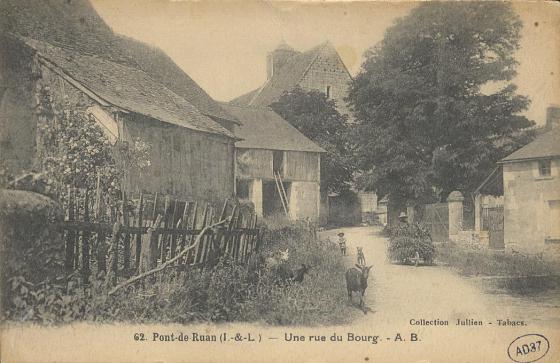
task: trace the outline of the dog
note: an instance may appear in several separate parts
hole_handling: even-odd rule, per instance
[[[363,252],[363,248],[361,247],[357,247],[357,264],[363,266],[365,266],[365,257]]]

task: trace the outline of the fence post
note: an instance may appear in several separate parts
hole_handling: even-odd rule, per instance
[[[157,263],[157,246],[158,236],[157,229],[159,229],[162,219],[161,215],[158,215],[155,222],[148,229],[146,237],[142,239],[141,256],[140,260],[139,273],[148,271],[156,267]]]
[[[449,240],[455,240],[459,234],[462,229],[463,215],[463,204],[464,198],[461,192],[457,191],[452,191],[449,195],[447,199],[448,204],[449,226]]]
[[[109,248],[109,267],[108,272],[106,276],[106,284],[110,284],[115,285],[117,281],[118,267],[118,243],[120,235],[121,224],[118,220],[113,224],[112,235],[111,240]]]
[[[88,229],[83,231],[82,238],[82,270],[83,282],[87,284],[89,280],[90,270],[90,247],[89,242],[91,231]],[[88,189],[86,189],[85,197],[84,214],[84,222],[90,222],[90,208],[89,199],[90,195]]]

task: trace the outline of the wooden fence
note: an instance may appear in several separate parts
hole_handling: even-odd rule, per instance
[[[252,252],[259,247],[260,239],[256,215],[251,211],[243,211],[236,205],[226,200],[220,210],[210,205],[175,199],[168,196],[140,194],[131,199],[124,192],[120,201],[111,205],[108,197],[86,190],[70,189],[66,199],[66,218],[62,225],[65,242],[65,265],[67,272],[80,270],[86,282],[92,272],[111,275],[114,283],[120,278],[128,278],[154,268],[174,258],[187,247],[192,247],[186,254],[172,264],[177,267],[212,265],[222,256],[226,255],[238,262],[245,263]],[[225,220],[220,226],[206,231],[197,246],[190,246],[204,228]]]
[[[497,249],[499,250],[504,249],[504,206],[497,206],[495,207],[483,207],[481,213],[481,223],[482,221],[481,229],[489,232],[489,247],[492,249]]]

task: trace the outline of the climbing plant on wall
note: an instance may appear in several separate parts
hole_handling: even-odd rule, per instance
[[[38,120],[38,155],[44,186],[44,193],[62,201],[69,187],[96,189],[98,181],[103,194],[115,201],[120,199],[122,182],[128,168],[142,169],[149,166],[150,145],[139,139],[135,139],[130,142],[126,142],[119,140],[112,144],[92,115],[87,112],[88,102],[83,100],[72,104],[67,96],[57,97],[48,85],[43,85],[38,88],[37,94],[38,104],[37,110]]]

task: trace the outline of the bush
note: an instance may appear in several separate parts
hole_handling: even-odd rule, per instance
[[[438,260],[456,268],[462,275],[511,276],[560,275],[560,269],[554,261],[549,261],[539,256],[531,256],[520,254],[514,254],[501,251],[494,251],[486,249],[478,249],[466,247],[453,242],[448,242],[438,246]]]
[[[417,252],[425,264],[431,264],[435,254],[435,248],[432,242],[428,229],[424,226],[418,223],[413,223],[409,224],[400,224],[387,228],[386,232],[389,236],[388,255],[389,259],[394,262],[409,264]]]
[[[316,239],[303,224],[285,223],[267,223],[263,227],[264,244],[258,256],[264,257],[267,253],[280,249],[290,249],[290,257],[287,263],[289,268],[298,268],[302,262],[313,267],[302,283],[287,283],[279,284],[274,272],[259,268],[255,274],[248,266],[223,258],[213,267],[204,269],[194,268],[181,272],[176,269],[168,269],[144,280],[140,283],[126,287],[113,296],[107,296],[107,288],[101,275],[85,286],[77,274],[57,282],[31,283],[21,276],[16,276],[9,279],[10,298],[3,307],[3,318],[15,321],[32,321],[49,324],[65,323],[80,320],[109,322],[120,321],[139,323],[177,323],[235,321],[258,321],[269,324],[294,325],[315,325],[345,323],[349,320],[350,312],[346,302],[346,293],[343,278],[345,269],[335,245],[324,243]]]

